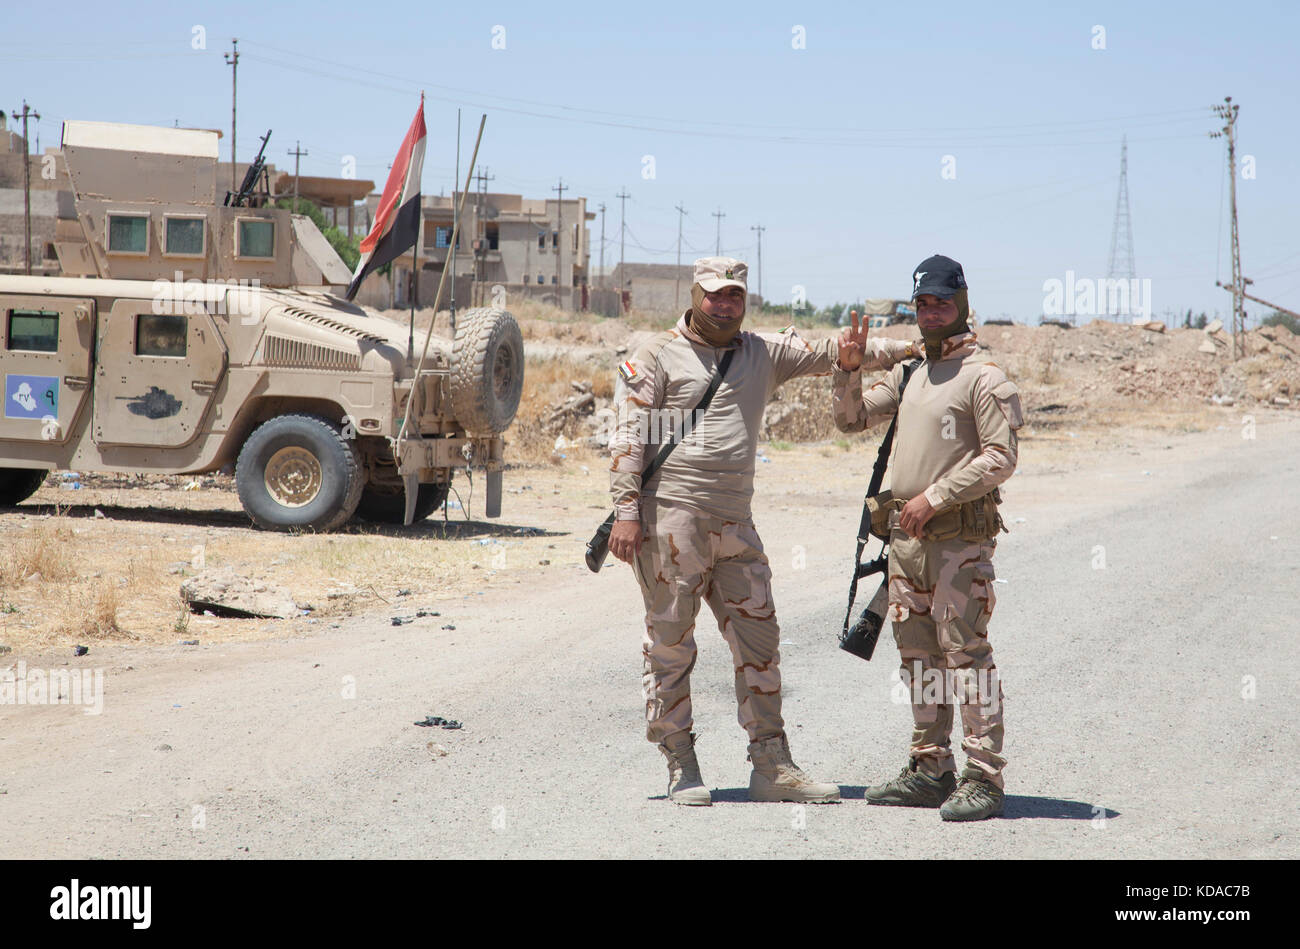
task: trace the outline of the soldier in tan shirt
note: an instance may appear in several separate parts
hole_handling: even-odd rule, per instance
[[[918,324],[924,340],[925,362],[914,371],[899,400],[900,366],[863,391],[858,372],[834,371],[832,412],[841,431],[860,431],[898,416],[886,508],[890,528],[889,611],[902,662],[901,675],[910,692],[915,722],[908,764],[897,779],[866,790],[869,803],[938,807],[944,820],[976,820],[1001,814],[1004,801],[1002,693],[986,629],[995,603],[993,559],[999,527],[997,486],[1012,475],[1017,461],[1016,431],[1022,422],[1018,390],[1001,369],[977,350],[976,336],[968,327],[967,287],[960,263],[936,254],[919,265],[913,275]],[[958,785],[950,743],[954,703],[961,709],[967,766]]]
[[[777,387],[792,377],[829,374],[839,354],[834,338],[810,346],[790,328],[778,334],[741,332],[746,300],[746,264],[728,257],[696,260],[691,307],[671,330],[656,335],[620,367],[615,399],[620,419],[611,442],[611,490],[617,514],[609,539],[609,552],[632,565],[643,595],[646,617],[643,651],[647,738],[658,745],[669,763],[669,798],[679,804],[711,804],[695,755],[689,679],[697,657],[693,634],[701,598],[707,601],[733,654],[739,722],[750,738],[750,800],[824,802],[839,800],[839,787],[811,781],[792,761],[781,714],[780,634],[771,593],[771,571],[750,513],[756,451],[765,406]],[[871,368],[887,368],[913,350],[907,342],[872,340],[865,359]],[[691,415],[729,349],[733,358],[710,406],[699,419]],[[673,433],[684,436],[660,470],[644,485],[641,477],[646,464]]]

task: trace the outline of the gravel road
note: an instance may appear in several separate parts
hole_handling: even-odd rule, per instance
[[[1172,439],[1169,448],[1102,453],[1069,472],[1027,462],[1007,486],[1005,513],[1013,523],[994,560],[1001,579],[990,633],[1006,693],[1006,818],[969,825],[943,824],[935,811],[868,807],[862,786],[895,774],[904,763],[911,714],[891,697],[897,654],[887,633],[870,665],[835,649],[860,498],[784,477],[778,461],[761,467],[754,515],[773,564],[785,679],[785,714],[796,761],[816,778],[842,784],[844,803],[824,806],[747,803],[745,739],[735,720],[729,654],[705,608],[697,633],[701,654],[693,677],[700,760],[716,806],[680,809],[666,801],[663,758],[642,736],[638,594],[631,573],[621,564],[594,577],[573,565],[552,571],[545,587],[494,590],[442,605],[444,615],[393,628],[375,614],[305,639],[144,649],[102,644],[78,663],[105,670],[103,714],[66,706],[0,706],[0,857],[1046,857],[1295,858],[1300,854],[1291,770],[1298,742],[1288,722],[1298,693],[1295,605],[1300,588],[1300,419],[1263,421],[1252,440],[1231,429]],[[63,667],[67,654],[5,655],[4,662]],[[461,720],[463,730],[414,727],[427,714]]]

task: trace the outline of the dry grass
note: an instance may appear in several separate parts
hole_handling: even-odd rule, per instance
[[[55,638],[80,639],[138,639],[139,635],[123,629],[119,621],[119,611],[123,602],[124,582],[113,578],[100,578],[96,581],[67,588],[69,593],[54,607],[61,613],[53,625]]]
[[[0,565],[0,588],[7,590],[30,580],[38,582],[63,582],[74,578],[77,572],[72,550],[73,531],[66,517],[56,517],[51,521],[39,525],[19,538]]]

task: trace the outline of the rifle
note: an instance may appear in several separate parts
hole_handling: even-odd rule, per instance
[[[898,396],[898,409],[880,446],[866,495],[859,530],[846,614],[839,637],[840,648],[867,661],[871,659],[883,624],[888,602],[888,540],[883,541],[880,555],[865,564],[860,561],[871,529],[871,514],[868,502],[879,493],[895,434],[903,394],[912,373],[920,361],[913,360],[903,364]],[[858,583],[863,578],[878,572],[883,576],[882,583],[856,624],[849,626]]]
[[[585,558],[588,568],[593,572],[599,572],[608,554],[608,540],[618,512],[611,512],[588,543]],[[722,358],[718,368],[701,400],[692,411],[690,417],[698,420],[708,408],[727,371],[736,350],[731,349],[726,351]],[[656,472],[671,453],[677,442],[671,439],[661,447],[657,455],[643,471],[641,482],[643,487]]]
[[[236,207],[245,206],[265,168],[264,152],[272,130],[268,129],[267,134],[261,138],[262,144],[254,161],[249,167],[238,191],[234,192],[227,191],[224,205]]]

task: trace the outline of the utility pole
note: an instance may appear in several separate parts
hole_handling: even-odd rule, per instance
[[[761,268],[762,264],[761,249],[762,234],[766,227],[761,225],[751,226],[751,230],[756,232],[758,236],[757,259],[757,272],[758,294],[762,301],[762,293]]]
[[[293,213],[300,213],[298,208],[299,194],[299,183],[300,157],[308,155],[307,151],[301,150],[299,141],[295,141],[295,149],[287,153],[295,157],[295,169],[293,199]]]
[[[716,212],[713,212],[713,216],[717,219],[717,236],[715,250],[715,256],[721,256],[720,245],[720,231],[721,219],[726,216],[720,209]]]
[[[1244,309],[1243,298],[1244,288],[1241,270],[1236,195],[1235,138],[1235,126],[1239,106],[1232,104],[1231,97],[1225,97],[1224,104],[1213,106],[1213,111],[1226,122],[1221,131],[1209,133],[1211,138],[1226,137],[1228,170],[1230,181],[1232,278],[1231,290],[1233,297],[1233,347],[1234,359],[1244,356]]]
[[[598,285],[602,290],[604,286],[604,261],[605,239],[605,215],[606,207],[603,201],[598,208],[601,215],[600,261],[600,273]]]
[[[236,164],[236,114],[237,92],[237,65],[239,58],[237,47],[237,37],[231,41],[233,52],[224,54],[225,62],[232,67],[232,123],[231,146],[232,181],[231,190],[236,191],[238,187]]]
[[[568,190],[564,185],[561,177],[558,185],[551,189],[558,192],[557,207],[557,224],[554,239],[556,255],[556,277],[557,291],[556,295],[557,303],[562,306],[562,284],[561,269],[563,247],[567,242],[563,234],[562,209],[563,191]]]
[[[24,180],[24,251],[25,271],[26,275],[31,275],[31,222],[30,199],[30,163],[28,129],[28,116],[35,117],[39,122],[40,114],[31,110],[28,104],[24,98],[21,113],[23,130],[22,134],[23,144]]]
[[[1131,221],[1127,182],[1127,152],[1126,135],[1122,140],[1120,174],[1107,275],[1109,280],[1117,280],[1132,281],[1136,276],[1134,260]],[[1130,312],[1126,309],[1123,314],[1117,313],[1116,316],[1129,316]]]
[[[675,285],[674,307],[675,311],[680,309],[681,256],[682,237],[684,216],[688,213],[680,204],[675,208],[679,213],[679,228],[677,244],[677,267]]]
[[[630,196],[625,187],[615,196],[621,200],[620,254],[620,285],[618,289],[620,305],[619,312],[623,314],[623,291],[626,284],[625,267],[625,236],[626,232],[625,219],[625,201]]]

